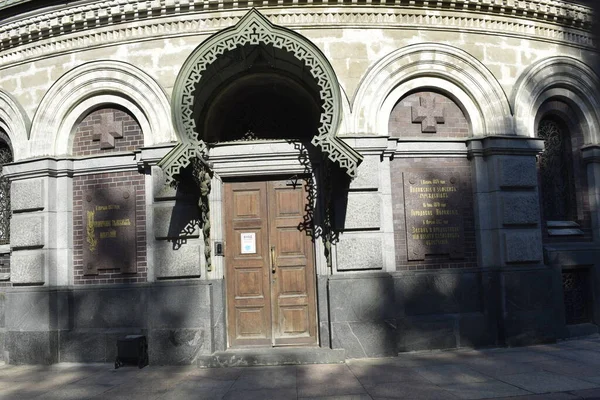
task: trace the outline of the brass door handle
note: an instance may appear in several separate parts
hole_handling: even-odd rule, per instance
[[[276,272],[275,255],[275,246],[271,246],[271,254],[270,252],[271,258],[271,263],[272,273],[275,274]]]

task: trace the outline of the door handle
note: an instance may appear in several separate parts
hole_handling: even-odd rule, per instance
[[[271,250],[270,254],[271,258],[271,263],[272,273],[275,274],[276,272],[275,255],[275,246],[271,246]]]

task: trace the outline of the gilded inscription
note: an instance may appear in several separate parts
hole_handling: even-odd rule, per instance
[[[464,232],[461,205],[460,181],[457,175],[441,172],[404,172],[405,214],[407,233],[408,260],[424,260],[427,255],[448,255],[452,258],[461,258],[464,254]]]
[[[119,269],[123,272],[135,272],[136,264],[135,219],[135,205],[132,187],[119,187],[121,188],[98,189],[87,192],[84,204],[86,241],[83,254],[86,275],[96,274],[98,269]]]

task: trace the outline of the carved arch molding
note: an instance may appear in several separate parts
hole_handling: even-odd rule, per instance
[[[317,135],[312,138],[312,144],[326,154],[329,160],[336,163],[352,177],[356,175],[357,167],[362,159],[361,155],[336,136],[341,119],[342,104],[338,81],[330,64],[318,48],[304,37],[288,29],[273,25],[255,9],[252,9],[234,26],[217,33],[200,45],[185,62],[175,83],[172,101],[173,120],[181,141],[158,164],[165,172],[168,183],[173,182],[182,169],[188,166],[194,158],[206,161],[208,157],[207,145],[202,139],[202,132],[198,132],[193,113],[196,91],[208,66],[228,51],[246,45],[269,45],[292,54],[299,60],[303,62],[318,85],[322,111]]]

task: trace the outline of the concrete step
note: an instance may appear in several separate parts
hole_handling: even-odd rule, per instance
[[[202,368],[234,367],[257,366],[284,365],[319,364],[345,363],[345,350],[314,347],[279,347],[277,348],[263,348],[231,349],[224,351],[216,352],[208,356],[200,356],[196,364]]]

